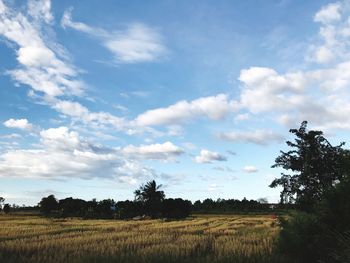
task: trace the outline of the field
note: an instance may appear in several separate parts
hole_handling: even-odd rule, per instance
[[[240,215],[210,216],[198,215],[186,220],[176,221],[155,220],[137,221],[97,220],[63,219],[49,219],[37,216],[11,215],[1,215],[0,220],[0,262],[31,262],[35,263],[44,262],[143,262],[285,262],[274,255],[274,246],[279,230],[275,220],[270,216],[266,215],[248,216]]]

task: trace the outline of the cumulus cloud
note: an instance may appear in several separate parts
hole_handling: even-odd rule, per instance
[[[264,130],[258,130],[254,131],[241,131],[223,132],[218,134],[218,137],[223,140],[227,141],[236,142],[245,142],[263,145],[275,142],[282,142],[284,139],[284,137],[272,131]]]
[[[3,123],[4,125],[5,126],[9,128],[16,128],[18,129],[30,131],[34,129],[33,128],[34,126],[26,119],[13,119],[11,118]]]
[[[343,2],[331,3],[321,8],[320,11],[315,14],[314,21],[320,23],[319,40],[312,44],[309,49],[309,53],[307,56],[308,60],[322,64],[328,64],[339,59],[350,58],[349,49],[349,43],[348,39],[350,35],[350,26],[348,13],[349,9],[349,1],[341,1]]]
[[[5,153],[0,156],[0,176],[12,177],[49,178],[72,177],[84,178],[103,177],[113,177],[115,174],[115,166],[121,165],[121,160],[111,151],[102,150],[99,146],[94,146],[81,139],[76,132],[69,131],[67,127],[61,127],[40,131],[41,147],[27,150],[12,150]]]
[[[168,141],[162,144],[158,143],[157,144],[145,145],[138,146],[129,145],[123,148],[122,147],[122,152],[127,155],[132,156],[136,156],[134,157],[144,159],[167,160],[172,160],[176,158],[178,156],[184,153],[184,151],[179,147]]]
[[[246,173],[254,173],[258,172],[258,169],[254,166],[247,166],[243,167],[242,171]]]
[[[40,132],[40,143],[36,148],[30,149],[11,149],[0,155],[0,177],[39,178],[55,179],[62,178],[81,178],[85,179],[98,178],[104,178],[113,179],[130,183],[143,181],[150,178],[154,178],[160,176],[156,171],[151,168],[144,166],[136,160],[131,160],[122,155],[119,150],[94,144],[83,138],[77,132],[69,130],[67,127],[62,127],[46,129]],[[128,182],[126,178],[130,179]]]
[[[346,115],[350,114],[349,109],[350,93],[348,92],[350,81],[349,75],[350,71],[350,61],[345,61],[328,68],[307,70],[303,72],[279,74],[274,69],[253,67],[246,70],[242,70],[239,79],[243,84],[238,104],[241,109],[247,110],[256,115],[271,113],[279,122],[288,126],[297,124],[304,120],[308,120],[317,127],[325,130],[338,128],[345,129],[350,129],[350,123]],[[223,136],[223,138],[229,139],[230,136]],[[340,107],[343,111],[338,111]]]
[[[350,94],[349,90],[350,84],[350,63],[349,40],[350,34],[349,3],[345,1],[324,6],[315,14],[314,21],[320,22],[319,38],[314,41],[306,55],[307,62],[311,61],[326,65],[313,64],[302,71],[295,70],[281,73],[274,69],[265,67],[251,67],[241,71],[239,79],[242,84],[239,98],[237,103],[242,110],[256,116],[267,116],[288,127],[294,127],[304,120],[308,120],[315,128],[325,130],[350,129],[350,122],[348,117],[350,113]],[[242,135],[234,133],[232,134],[222,134],[221,138],[237,140]]]
[[[205,149],[202,149],[199,155],[195,157],[194,161],[197,163],[211,163],[215,161],[227,161],[227,158],[223,155],[220,154],[216,152],[212,152]]]
[[[129,24],[125,29],[112,32],[108,32],[99,28],[95,28],[80,22],[76,22],[72,20],[72,9],[67,9],[64,14],[61,21],[61,25],[65,28],[71,28],[75,30],[83,32],[98,38],[107,49],[115,55],[115,60],[120,63],[130,63],[151,62],[159,60],[166,52],[161,35],[159,34],[157,30],[144,24],[138,23]]]
[[[274,69],[262,67],[250,67],[252,68],[242,70],[238,79],[243,83],[243,88],[240,95],[240,106],[249,109],[252,113],[257,113],[279,109],[292,109],[301,98],[301,94],[308,82],[303,73],[299,72],[293,73],[289,73],[282,75],[278,74]]]
[[[324,23],[322,24],[327,24],[332,22],[339,21],[341,18],[340,10],[341,6],[340,3],[331,3],[321,8],[321,10],[316,13],[314,17],[314,21]]]
[[[160,108],[147,111],[139,115],[135,120],[136,124],[140,126],[157,125],[171,125],[183,123],[191,119],[198,117],[206,117],[213,120],[218,120],[223,119],[226,115],[234,110],[234,104],[228,99],[227,95],[223,94],[219,94],[215,96],[204,97],[193,100],[189,102],[185,100],[184,101],[180,101],[168,107],[164,108]]]

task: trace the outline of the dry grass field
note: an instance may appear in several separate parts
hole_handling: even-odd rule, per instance
[[[152,220],[138,221],[100,220],[62,219],[49,219],[37,216],[11,215],[1,215],[0,220],[0,262],[11,262],[15,263],[26,262],[40,263],[61,262],[161,262],[287,262],[274,256],[273,249],[279,230],[274,219],[269,216],[258,215],[254,216],[235,215],[215,216],[195,216],[189,219],[178,221]]]

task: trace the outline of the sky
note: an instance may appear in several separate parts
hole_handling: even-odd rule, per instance
[[[271,189],[268,184],[283,171],[271,168],[280,150],[288,150],[285,141],[291,139],[289,129],[298,127],[306,119],[310,129],[323,130],[332,143],[350,142],[350,1],[256,0],[215,1],[157,0],[143,1],[96,1],[36,0],[20,1],[0,0],[0,195],[9,203],[36,205],[44,195],[54,194],[58,199],[70,196],[87,200],[111,198],[115,200],[133,199],[133,191],[146,182],[154,179],[162,185],[167,197],[180,197],[194,201],[209,198],[266,199],[270,202],[278,202],[280,189]]]

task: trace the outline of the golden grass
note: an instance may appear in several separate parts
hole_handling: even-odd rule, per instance
[[[196,216],[189,219],[177,221],[153,220],[137,221],[98,220],[62,219],[49,219],[37,216],[4,215],[0,217],[0,262],[31,262],[35,263],[66,262],[201,262],[284,262],[273,255],[274,244],[279,230],[271,217],[262,215],[254,216],[235,215],[215,216]]]

